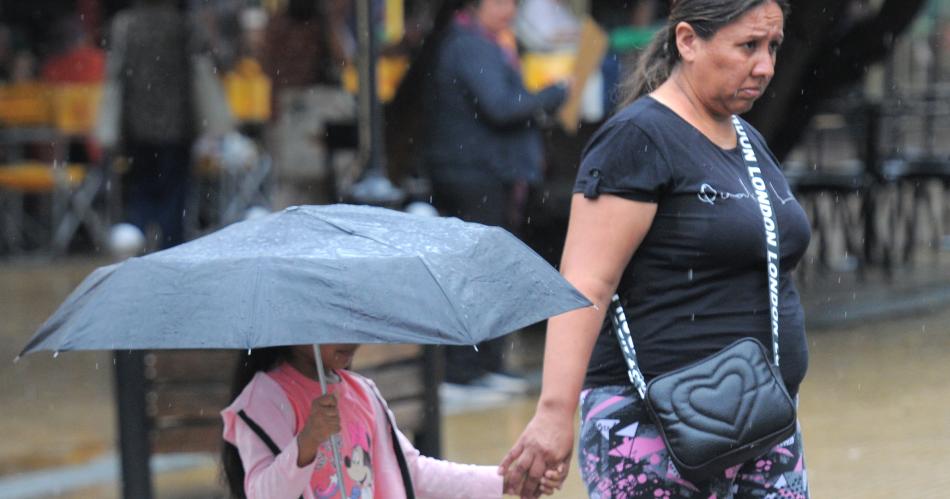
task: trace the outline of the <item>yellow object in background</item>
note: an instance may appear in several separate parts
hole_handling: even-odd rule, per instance
[[[51,85],[48,92],[51,97],[53,124],[61,132],[71,135],[82,135],[90,132],[95,125],[99,105],[102,95],[102,83],[65,83]]]
[[[249,122],[258,122],[267,121],[271,115],[271,95],[272,87],[270,79],[263,72],[261,66],[257,61],[251,58],[244,58],[235,65],[234,69],[227,73],[224,78],[224,84],[227,97],[232,113],[238,121]]]
[[[378,99],[382,102],[387,102],[393,98],[400,82],[408,69],[409,65],[408,57],[403,56],[385,56],[379,58],[377,62],[377,89]],[[354,94],[358,92],[359,86],[359,79],[357,70],[355,65],[348,65],[344,67],[342,78],[343,87],[349,92]]]
[[[386,43],[396,43],[402,40],[405,31],[404,18],[404,0],[386,0],[385,7],[385,21],[384,39]]]
[[[54,189],[59,181],[64,183],[66,187],[73,188],[79,185],[85,176],[87,170],[82,165],[74,164],[69,164],[57,169],[48,164],[36,161],[26,161],[21,163],[0,165],[0,187],[23,192],[36,193],[48,192]]]
[[[521,56],[522,76],[526,89],[532,92],[536,92],[546,87],[568,78],[572,75],[576,57],[574,52],[530,52]]]
[[[38,81],[32,81],[0,86],[0,124],[8,126],[34,126],[49,125],[52,112],[47,86]]]

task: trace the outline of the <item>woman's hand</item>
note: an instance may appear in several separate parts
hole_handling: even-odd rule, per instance
[[[319,446],[333,435],[340,432],[340,420],[336,397],[331,394],[326,394],[317,398],[312,402],[310,414],[303,428],[297,437],[298,449],[298,455],[297,464],[299,468],[309,465],[315,458]]]
[[[561,411],[554,409],[540,407],[527,426],[519,439],[505,457],[500,466],[500,473],[504,476],[505,492],[525,498],[536,498],[542,493],[551,494],[554,488],[559,488],[566,477],[573,446],[573,412]]]

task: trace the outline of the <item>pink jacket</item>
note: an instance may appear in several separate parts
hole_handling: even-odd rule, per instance
[[[306,499],[318,499],[308,486],[317,460],[302,468],[297,466],[297,441],[294,429],[296,425],[294,412],[288,399],[280,385],[267,374],[259,372],[231,405],[222,411],[224,426],[223,438],[238,448],[245,471],[245,489],[248,499],[296,499],[302,495]],[[459,464],[423,456],[397,428],[396,433],[407,462],[417,498],[449,499],[454,498],[477,499],[502,498],[503,478],[497,474],[497,467]],[[375,499],[405,499],[405,493],[398,462],[393,452],[381,452],[373,466],[375,477]],[[392,417],[389,408],[381,405],[376,397],[378,390],[372,380],[354,374],[374,402],[377,445],[379,449],[392,449],[392,441],[387,416]],[[276,457],[253,431],[236,415],[241,409],[265,431],[282,451]]]

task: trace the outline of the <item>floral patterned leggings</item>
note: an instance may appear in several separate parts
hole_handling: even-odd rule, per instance
[[[606,386],[587,390],[581,394],[580,470],[591,499],[628,499],[639,498],[662,499],[809,499],[809,494],[800,431],[774,448],[766,455],[726,470],[722,477],[713,479],[706,483],[692,483],[680,477],[669,457],[659,432],[651,420],[644,404],[631,386]]]

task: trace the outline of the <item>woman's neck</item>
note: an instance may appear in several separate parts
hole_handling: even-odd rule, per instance
[[[666,81],[649,95],[666,106],[697,129],[713,143],[724,149],[731,149],[737,147],[737,138],[731,122],[731,116],[714,113],[702,102],[689,79],[687,79],[677,67]]]

